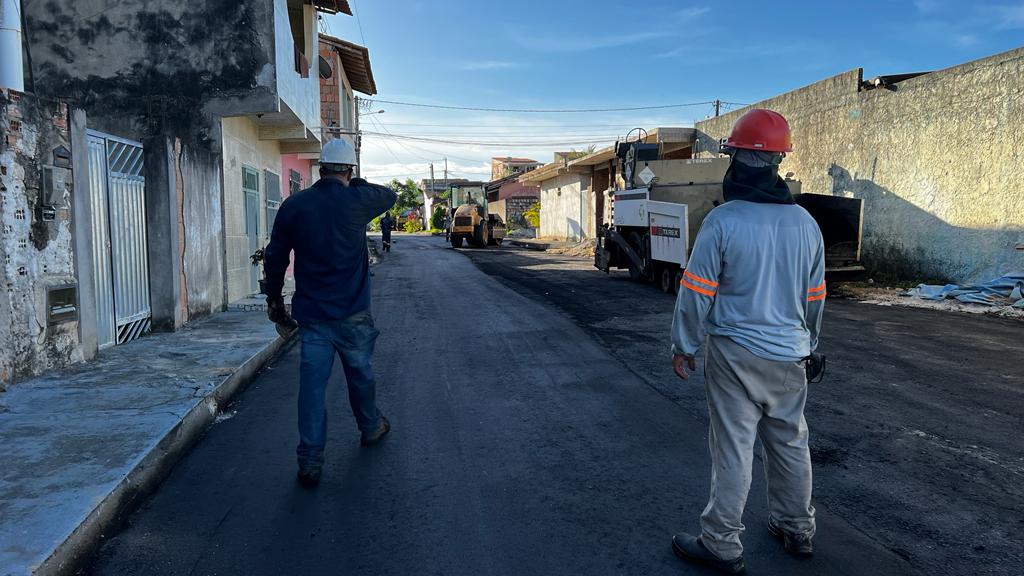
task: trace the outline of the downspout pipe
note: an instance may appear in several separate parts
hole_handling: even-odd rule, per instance
[[[0,0],[0,88],[4,88],[24,92],[24,79],[21,16],[21,0]]]

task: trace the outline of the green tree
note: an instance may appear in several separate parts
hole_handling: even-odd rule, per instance
[[[441,206],[436,206],[430,220],[431,229],[438,230],[442,230],[444,227],[445,207]]]
[[[415,208],[417,209],[422,206],[422,193],[416,184],[412,179],[407,179],[404,183],[394,178],[387,186],[395,191],[398,197],[393,209],[396,216],[401,214],[407,210]]]

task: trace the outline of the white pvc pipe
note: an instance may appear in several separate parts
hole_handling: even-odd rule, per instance
[[[0,0],[0,87],[24,92],[24,80],[21,17],[21,9],[20,0]]]

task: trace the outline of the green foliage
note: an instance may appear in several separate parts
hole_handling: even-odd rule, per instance
[[[539,228],[540,222],[540,217],[541,205],[540,201],[537,201],[526,210],[523,215],[530,227]]]
[[[381,216],[377,216],[371,221],[369,225],[369,231],[379,232],[381,229],[380,220]]]
[[[569,152],[567,156],[568,160],[573,160],[588,156],[596,151],[596,145],[592,144],[586,148],[578,151],[573,149]]]
[[[407,233],[415,233],[419,232],[423,230],[423,226],[418,219],[411,219],[406,221],[404,225],[404,231]]]
[[[408,179],[403,183],[394,178],[387,186],[395,191],[398,197],[393,209],[395,214],[400,214],[409,209],[420,208],[422,205],[422,193],[412,179]]]
[[[430,220],[430,224],[431,228],[439,230],[444,227],[444,222],[445,210],[443,206],[436,206]]]

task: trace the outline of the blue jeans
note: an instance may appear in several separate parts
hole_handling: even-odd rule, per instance
[[[298,404],[298,423],[300,442],[296,451],[300,467],[321,466],[326,441],[327,419],[325,400],[327,383],[331,374],[336,352],[340,356],[347,382],[350,405],[360,431],[373,431],[380,425],[381,417],[375,401],[376,385],[371,363],[375,342],[379,332],[375,327],[371,314],[367,310],[343,320],[300,324],[301,350],[300,385]]]

